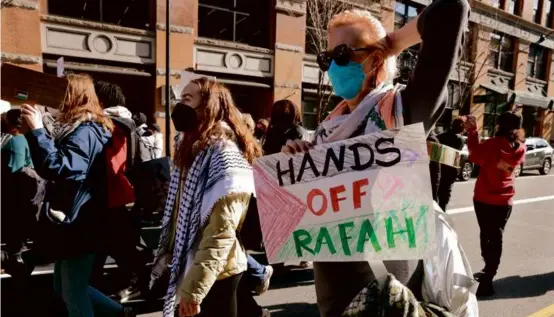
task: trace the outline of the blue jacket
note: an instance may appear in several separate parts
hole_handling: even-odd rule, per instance
[[[45,202],[42,208],[49,208],[63,212],[67,215],[65,222],[75,228],[70,231],[78,236],[64,237],[68,239],[83,240],[93,243],[94,241],[90,235],[102,229],[97,227],[106,209],[105,177],[106,177],[105,167],[104,148],[111,138],[111,133],[96,123],[88,122],[80,125],[72,133],[60,140],[54,141],[43,128],[31,131],[27,135],[33,161],[37,173],[48,182],[46,190]],[[85,241],[80,241],[79,244],[88,245]]]

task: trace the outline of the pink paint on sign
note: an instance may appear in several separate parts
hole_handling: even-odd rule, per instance
[[[395,176],[391,176],[386,183],[387,183],[388,186],[392,181],[392,186],[389,187],[388,190],[381,185],[383,185],[382,181],[379,182],[379,186],[384,193],[385,191],[384,198],[386,200],[387,200],[398,190],[396,189],[400,189],[404,188],[404,185],[399,177]]]
[[[307,208],[303,202],[273,181],[271,177],[260,167],[256,165],[254,167],[254,176],[256,187],[257,202],[261,228],[264,238],[264,243],[268,257],[271,261],[301,220]]]

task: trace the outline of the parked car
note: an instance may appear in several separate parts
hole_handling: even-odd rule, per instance
[[[541,175],[545,175],[549,173],[551,169],[554,158],[554,150],[552,146],[550,146],[546,140],[542,138],[530,137],[525,140],[525,143],[527,151],[526,151],[524,163],[514,169],[514,176],[517,177],[520,175],[522,171],[529,170],[538,170]]]
[[[469,154],[469,153],[467,145],[467,137],[463,136],[462,138],[463,138],[464,145],[461,151],[462,155],[461,154],[460,167],[458,177],[459,181],[468,181],[474,173],[474,171],[475,167],[473,163],[468,160]]]

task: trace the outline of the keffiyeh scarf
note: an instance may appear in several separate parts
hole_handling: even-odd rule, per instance
[[[404,125],[402,113],[403,110],[400,92],[404,89],[403,85],[382,84],[378,87],[368,94],[352,112],[348,114],[348,105],[345,100],[337,106],[329,115],[325,121],[317,128],[315,135],[315,140],[316,144],[327,143],[338,141],[365,134],[377,132],[387,129],[398,128]]]
[[[229,140],[219,139],[206,149],[197,154],[192,165],[187,171],[185,180],[180,179],[181,172],[177,167],[173,170],[162,223],[162,228],[159,245],[156,254],[156,261],[161,256],[168,253],[172,254],[169,284],[165,299],[163,317],[173,317],[175,312],[176,290],[180,281],[186,274],[193,261],[194,252],[201,234],[201,230],[205,226],[213,207],[218,200],[232,193],[254,193],[253,169],[234,142]],[[173,250],[169,250],[171,235],[174,206],[180,194],[176,230]],[[179,184],[182,180],[182,185],[183,190],[179,191]]]

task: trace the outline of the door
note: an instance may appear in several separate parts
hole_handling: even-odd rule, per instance
[[[538,151],[536,147],[536,143],[534,139],[527,139],[525,142],[526,147],[526,151],[525,160],[523,164],[525,169],[530,168],[534,168],[538,166],[539,162]]]

